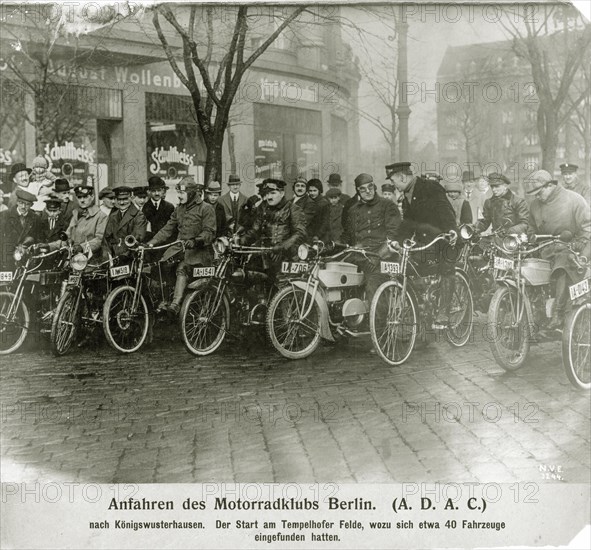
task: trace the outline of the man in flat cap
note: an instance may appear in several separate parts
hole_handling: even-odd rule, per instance
[[[509,188],[511,184],[510,180],[502,174],[498,173],[492,173],[488,175],[488,180],[493,196],[485,200],[481,219],[476,223],[475,230],[482,233],[492,226],[492,231],[501,231],[505,234],[519,234],[527,232],[528,227],[529,213],[528,207],[526,201],[512,192]]]
[[[235,175],[230,175],[227,183],[229,190],[226,194],[222,195],[219,200],[220,204],[224,207],[228,225],[232,227],[236,230],[241,223],[240,216],[241,210],[247,199],[245,195],[240,192],[241,180],[239,176]]]
[[[228,225],[224,208],[219,201],[221,194],[222,187],[220,182],[216,181],[210,181],[206,189],[206,202],[210,204],[214,207],[216,216],[216,237],[220,237],[226,235],[228,231]],[[244,204],[242,208],[244,210]],[[241,215],[238,216],[240,219]]]
[[[341,242],[343,232],[342,219],[342,214],[344,206],[340,200],[341,192],[338,188],[333,187],[327,190],[326,197],[330,204],[329,214],[330,222],[331,239],[337,242]]]
[[[397,238],[401,219],[397,206],[391,201],[385,199],[377,194],[373,178],[370,174],[362,173],[355,178],[355,187],[360,200],[349,209],[344,230],[344,239],[348,243],[385,257],[388,251],[386,243],[388,239],[393,240]],[[371,300],[377,288],[383,281],[383,277],[378,271],[379,262],[366,260],[357,264],[364,272],[366,276],[366,291],[368,300]]]
[[[575,192],[582,196],[589,204],[591,200],[591,191],[589,185],[587,185],[578,177],[578,165],[571,163],[565,163],[560,165],[561,174],[564,188]]]
[[[40,216],[32,211],[32,206],[38,198],[24,189],[18,187],[14,192],[16,204],[7,210],[0,213],[0,235],[1,253],[0,264],[4,270],[14,270],[14,260],[13,255],[17,246],[27,242],[31,244],[37,243],[42,239],[43,233],[42,222]]]
[[[240,226],[234,230],[241,234],[242,234],[252,228],[255,220],[259,215],[264,217],[264,213],[266,210],[267,204],[264,198],[266,195],[266,185],[261,178],[255,185],[257,189],[256,193],[248,198],[247,201],[242,208],[240,216]]]
[[[106,258],[109,254],[112,257],[128,254],[129,250],[124,241],[125,237],[129,235],[134,237],[139,243],[143,243],[146,237],[147,221],[142,213],[131,200],[132,188],[125,186],[118,186],[112,190],[115,198],[115,207],[111,212],[108,218],[104,234],[103,247],[103,254]]]
[[[339,173],[333,173],[329,175],[327,182],[329,189],[338,189],[340,192],[339,198],[340,204],[344,206],[351,198],[350,196],[342,191],[342,184],[343,182]]]
[[[45,200],[45,209],[41,214],[41,218],[43,226],[43,232],[42,241],[47,243],[59,240],[62,233],[66,232],[70,222],[64,218],[61,211],[62,202],[59,199],[50,197]]]
[[[251,229],[244,234],[240,240],[241,244],[251,244],[256,242],[263,246],[272,248],[272,265],[268,266],[272,276],[278,271],[278,265],[281,260],[290,258],[295,254],[297,247],[305,241],[307,237],[305,219],[303,211],[291,201],[287,200],[285,196],[286,181],[273,178],[267,178],[263,182],[265,192],[264,199],[267,204],[264,210],[259,209]]]
[[[564,231],[569,231],[573,235],[576,250],[589,257],[591,253],[591,214],[588,203],[576,192],[566,189],[545,170],[538,170],[530,175],[525,181],[527,194],[535,198],[530,204],[529,227],[530,234],[560,235]],[[564,244],[557,243],[541,249],[541,257],[552,261],[552,276],[555,281],[555,300],[549,329],[559,329],[562,325],[568,294],[568,286],[581,280],[582,276],[577,272],[575,264],[571,260],[572,254]]]
[[[457,231],[455,213],[446,195],[445,189],[438,183],[432,180],[424,179],[413,175],[410,162],[398,162],[386,166],[387,178],[391,179],[396,188],[404,194],[402,203],[404,221],[400,228],[400,236],[415,235],[416,240],[425,244],[431,241],[438,233]],[[429,250],[422,258],[433,255],[438,258],[438,270],[441,277],[440,290],[440,300],[437,314],[433,328],[440,329],[448,327],[451,303],[455,289],[455,266],[457,255],[455,247],[451,244],[440,241]]]
[[[445,188],[448,199],[454,210],[456,218],[456,223],[458,226],[462,224],[471,224],[473,220],[472,213],[469,202],[463,197],[463,187],[461,183],[457,182],[446,182]]]
[[[176,270],[176,280],[172,302],[166,308],[175,315],[179,313],[185,290],[194,266],[209,266],[213,260],[212,253],[210,245],[216,233],[216,221],[214,207],[204,201],[204,186],[195,182],[192,176],[184,176],[176,186],[179,201],[179,205],[174,211],[166,225],[149,241],[148,245],[157,246],[177,239],[184,241],[184,255]],[[162,262],[182,252],[183,247],[179,243],[167,249],[162,258]]]
[[[132,201],[138,210],[142,211],[144,206],[148,200],[147,186],[138,186],[132,188]]]
[[[84,184],[80,184],[73,189],[79,205],[78,209],[74,211],[66,232],[74,248],[74,252],[83,252],[88,256],[97,256],[100,252],[107,220],[107,216],[103,213],[95,202],[95,194],[93,185]],[[51,250],[57,249],[61,246],[62,242],[58,240],[48,243]]]
[[[167,188],[166,184],[163,179],[158,176],[151,176],[148,180],[147,192],[149,196],[149,200],[144,204],[142,211],[148,222],[148,238],[150,238],[164,227],[172,215],[175,208],[173,204],[165,200]]]
[[[112,188],[106,187],[99,191],[99,195],[98,196],[100,204],[100,209],[106,216],[110,215],[115,205],[115,195]]]

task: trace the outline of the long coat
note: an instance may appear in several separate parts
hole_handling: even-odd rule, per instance
[[[401,217],[397,207],[392,201],[383,198],[376,194],[370,202],[359,201],[350,208],[347,214],[347,221],[345,229],[345,238],[348,243],[368,250],[377,253],[385,247],[387,239],[396,239],[399,226],[401,222]]]
[[[216,220],[213,206],[203,201],[198,204],[195,199],[188,203],[179,205],[175,210],[167,223],[152,239],[150,243],[157,246],[173,240],[179,239],[184,241],[197,238],[203,238],[205,245],[209,245],[213,240],[216,230]],[[188,265],[207,264],[212,260],[211,247],[207,246],[200,249],[186,249],[184,255],[184,260]],[[164,261],[179,253],[182,249],[182,245],[178,244],[167,249],[162,259]]]
[[[326,198],[320,195],[316,199],[312,199],[308,194],[300,199],[295,204],[303,210],[306,222],[306,229],[309,241],[316,237],[325,243],[330,237],[330,223],[329,212],[330,204]]]
[[[21,245],[27,237],[33,238],[34,242],[39,242],[43,239],[42,221],[39,215],[30,209],[22,222],[16,206],[0,213],[0,238],[1,250],[0,265],[4,268],[13,269],[14,265],[13,255],[15,249],[20,243]]]
[[[236,215],[234,215],[232,207],[232,202],[230,193],[228,192],[220,197],[217,202],[224,207],[226,218],[228,224],[235,222],[235,229],[241,224],[241,219],[242,208],[246,202],[247,198],[244,194],[240,193],[238,194],[238,198],[236,211]]]
[[[507,192],[501,197],[494,196],[484,201],[483,218],[477,222],[476,229],[479,231],[485,231],[491,224],[493,232],[503,227],[506,233],[522,233],[526,232],[528,227],[529,211],[526,201],[522,198],[514,194],[511,190],[507,190]]]
[[[125,254],[129,251],[124,242],[125,236],[132,235],[140,242],[144,242],[146,235],[147,221],[141,210],[140,212],[132,202],[127,210],[122,214],[120,210],[116,209],[112,210],[108,218],[104,235],[103,248],[103,254],[106,256],[109,252],[113,257]]]
[[[157,210],[151,199],[144,204],[142,211],[150,225],[149,230],[149,236],[151,237],[160,231],[167,223],[175,209],[174,205],[162,199],[159,203]]]
[[[558,235],[564,231],[571,232],[578,248],[585,256],[589,257],[591,253],[591,214],[589,205],[578,193],[566,189],[559,184],[550,195],[545,203],[535,197],[530,206],[529,231],[536,234],[547,234]],[[542,249],[542,257],[550,260],[553,264],[553,270],[565,269],[574,281],[581,278],[576,271],[575,266],[570,259],[571,255],[564,245],[558,243]]]
[[[473,220],[472,211],[469,203],[463,196],[453,199],[448,196],[448,199],[454,210],[456,217],[456,225],[465,224],[471,224]]]
[[[95,255],[100,252],[107,221],[107,217],[100,209],[98,205],[92,205],[83,214],[80,208],[75,210],[73,214],[66,232],[69,238],[75,246],[80,245],[84,248],[86,253],[88,248]],[[50,243],[50,247],[53,251],[62,245],[59,240]]]

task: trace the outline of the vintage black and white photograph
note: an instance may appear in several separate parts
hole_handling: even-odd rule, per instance
[[[159,484],[318,484],[326,489],[347,484],[468,483],[590,488],[591,293],[591,28],[588,2],[328,3],[293,4],[94,1],[47,3],[0,3],[0,453],[2,483]]]

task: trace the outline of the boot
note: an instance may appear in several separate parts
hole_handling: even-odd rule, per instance
[[[188,276],[184,273],[178,273],[177,275],[172,302],[168,306],[167,310],[176,315],[178,315],[183,298],[185,289],[188,283]]]
[[[438,312],[435,320],[433,324],[433,329],[443,329],[448,327],[449,323],[449,317],[452,299],[455,288],[455,274],[443,275],[440,282],[440,291]]]
[[[556,280],[555,295],[555,299],[551,319],[548,325],[548,330],[561,330],[563,324],[567,298],[567,277],[566,273],[561,273]]]

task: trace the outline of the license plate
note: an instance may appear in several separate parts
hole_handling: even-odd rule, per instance
[[[497,269],[506,271],[514,268],[514,262],[513,260],[500,257],[495,257],[494,260],[494,268]]]
[[[382,261],[381,264],[381,273],[388,274],[399,274],[400,272],[400,264],[395,262],[386,262]]]
[[[122,266],[121,266],[110,268],[110,274],[112,278],[131,274],[130,273],[130,267],[128,265]]]
[[[215,267],[211,266],[212,267],[197,267],[193,269],[193,277],[213,277],[215,274]]]
[[[0,282],[12,282],[13,278],[13,272],[0,272]]]
[[[588,293],[589,293],[590,289],[589,284],[589,280],[585,279],[576,284],[569,287],[570,295],[571,300],[574,300]]]
[[[68,285],[78,285],[80,281],[80,275],[78,274],[72,274],[74,275],[69,275],[67,282]]]
[[[301,262],[282,262],[281,269],[281,273],[292,274],[305,273],[308,269],[308,264]]]

